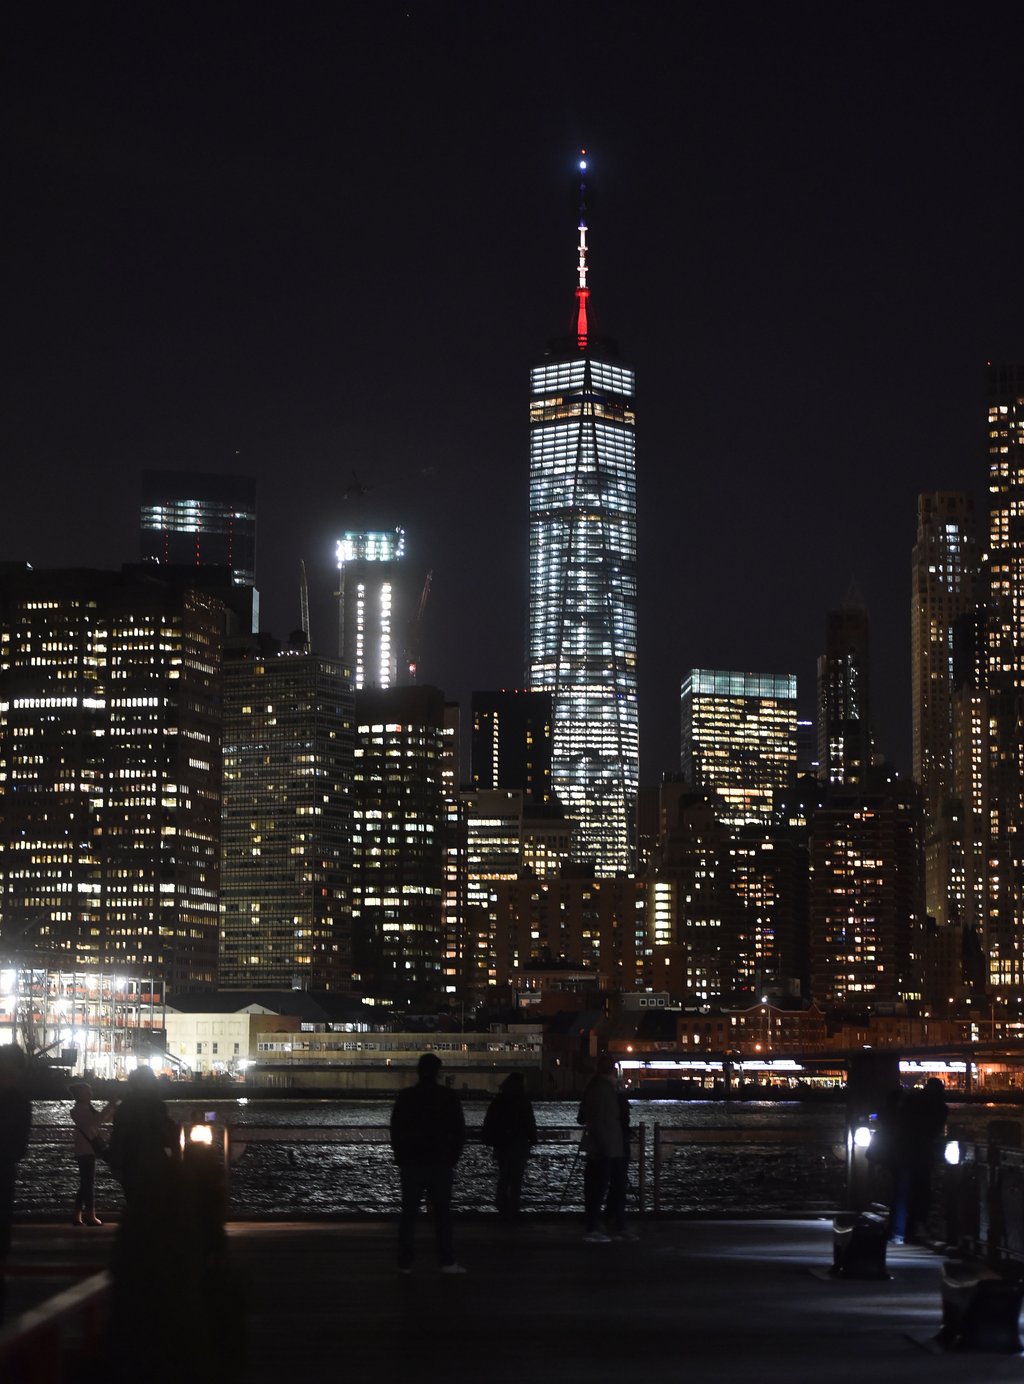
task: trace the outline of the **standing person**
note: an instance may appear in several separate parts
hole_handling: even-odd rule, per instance
[[[390,1123],[390,1140],[401,1178],[401,1212],[399,1226],[399,1272],[411,1273],[415,1249],[415,1221],[424,1193],[434,1216],[438,1260],[442,1274],[462,1274],[466,1270],[455,1261],[451,1206],[454,1171],[465,1141],[465,1122],[460,1100],[455,1092],[437,1083],[442,1061],[430,1051],[419,1058],[417,1083],[400,1092],[393,1107]]]
[[[102,1136],[101,1126],[111,1120],[117,1102],[109,1103],[101,1113],[91,1104],[92,1090],[87,1082],[70,1083],[69,1093],[74,1099],[71,1116],[75,1131],[73,1149],[79,1172],[79,1183],[74,1205],[72,1222],[77,1225],[98,1226],[102,1223],[95,1213],[95,1170],[97,1153],[105,1152],[106,1144]]]
[[[24,1055],[21,1049],[11,1044],[0,1048],[0,1319],[2,1321],[6,1288],[6,1264],[11,1248],[17,1164],[23,1158],[28,1146],[32,1115],[31,1102],[19,1085],[24,1066]]]
[[[610,1055],[602,1053],[597,1062],[597,1069],[584,1091],[577,1120],[584,1128],[580,1146],[586,1156],[584,1176],[584,1198],[586,1221],[585,1241],[589,1243],[606,1243],[612,1238],[601,1227],[602,1209],[614,1177],[621,1182],[623,1193],[623,1213],[627,1147],[623,1134],[622,1115],[616,1083],[616,1066]]]
[[[148,1384],[172,1384],[188,1371],[192,1342],[179,1324],[187,1317],[188,1291],[196,1267],[187,1260],[181,1197],[180,1130],[165,1108],[154,1071],[141,1066],[129,1074],[126,1093],[113,1118],[108,1160],[125,1193],[125,1209],[117,1228],[111,1262],[112,1285],[106,1354],[112,1383],[125,1384],[138,1378],[140,1360],[145,1360]]]
[[[631,1144],[630,1135],[630,1103],[624,1092],[616,1091],[623,1147],[622,1159],[614,1158],[610,1160],[608,1188],[604,1211],[607,1232],[612,1240],[634,1240],[638,1238],[628,1227],[625,1220],[628,1184],[628,1170]]]
[[[922,1089],[908,1092],[903,1108],[906,1169],[906,1204],[905,1221],[901,1234],[912,1237],[927,1237],[931,1202],[931,1179],[947,1117],[944,1085],[935,1077],[928,1079]]]
[[[514,1072],[505,1078],[485,1114],[481,1133],[482,1141],[492,1148],[498,1169],[495,1203],[501,1220],[511,1223],[519,1216],[522,1184],[530,1147],[537,1142],[537,1128],[531,1101],[526,1091],[523,1074]]]
[[[111,1168],[122,1185],[129,1210],[166,1216],[180,1156],[180,1129],[168,1114],[160,1094],[156,1075],[149,1066],[136,1068],[128,1077],[127,1092],[113,1119],[109,1151]]]

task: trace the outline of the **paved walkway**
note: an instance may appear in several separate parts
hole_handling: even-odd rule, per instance
[[[1024,1366],[1019,1358],[938,1354],[925,1347],[940,1325],[939,1259],[913,1247],[890,1250],[891,1282],[827,1282],[814,1274],[831,1263],[831,1225],[823,1221],[659,1221],[640,1225],[637,1243],[584,1244],[575,1217],[526,1222],[512,1231],[483,1219],[457,1225],[457,1249],[468,1274],[454,1278],[437,1273],[426,1225],[422,1228],[416,1272],[406,1277],[395,1272],[395,1225],[383,1222],[231,1225],[231,1259],[245,1307],[244,1384],[278,1384],[292,1377],[345,1380],[347,1384],[450,1383],[497,1384],[627,1384],[639,1377],[710,1384],[742,1380],[846,1384],[1021,1380]],[[64,1227],[24,1226],[15,1233],[19,1260],[105,1259],[111,1229],[82,1233]],[[41,1294],[40,1279],[12,1283],[12,1301]],[[229,1313],[231,1295],[213,1308]]]

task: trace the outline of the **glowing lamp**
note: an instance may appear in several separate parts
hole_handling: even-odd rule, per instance
[[[853,1136],[854,1147],[861,1149],[865,1149],[870,1145],[873,1135],[873,1130],[867,1126],[860,1126],[855,1129]]]

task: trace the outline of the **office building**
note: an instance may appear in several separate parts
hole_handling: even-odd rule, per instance
[[[213,987],[217,978],[220,805],[220,694],[222,605],[204,592],[164,580],[155,569],[37,571],[11,565],[0,571],[0,935],[3,946],[59,953],[68,965],[153,975],[172,989]]]
[[[712,796],[720,820],[734,826],[769,821],[779,800],[795,783],[797,758],[796,677],[695,669],[686,675],[681,687],[681,773],[689,788]]]
[[[497,984],[497,906],[496,889],[499,883],[518,879],[523,861],[523,794],[519,791],[485,789],[464,793],[466,841],[465,863],[466,881],[465,930],[470,943],[467,949],[465,979],[468,993],[475,999],[483,999],[488,988]]]
[[[405,565],[405,534],[401,528],[345,532],[337,542],[336,553],[339,581],[339,652],[343,663],[351,669],[354,688],[387,690],[410,679],[407,644],[409,617]]]
[[[581,205],[578,229],[575,331],[571,337],[550,343],[546,360],[530,372],[529,601],[528,685],[534,691],[551,693],[553,705],[552,791],[579,827],[574,850],[580,859],[592,860],[599,876],[630,869],[634,854],[630,825],[638,783],[636,512],[634,372],[618,361],[612,342],[596,337],[591,329],[586,205]]]
[[[826,651],[818,658],[817,679],[818,722],[818,776],[827,784],[861,787],[868,785],[872,763],[872,741],[870,708],[869,621],[859,595],[853,591],[842,608],[828,613],[826,631]]]
[[[353,696],[340,661],[301,651],[266,653],[246,649],[230,656],[224,665],[224,715],[221,862],[221,941],[220,984],[227,987],[329,990],[348,987],[352,968],[351,935]]]
[[[353,787],[354,808],[353,977],[361,993],[369,999],[405,1005],[436,1005],[444,991],[445,962],[442,935],[442,898],[445,882],[444,840],[446,820],[443,774],[446,738],[446,709],[441,691],[424,686],[357,692]]]
[[[255,585],[256,513],[256,483],[251,477],[182,471],[144,471],[142,478],[140,554],[143,563],[155,561],[166,567],[225,568],[229,585],[246,590],[246,595],[236,591],[235,602],[225,601],[243,612],[243,632],[255,632],[259,626],[259,600]]]

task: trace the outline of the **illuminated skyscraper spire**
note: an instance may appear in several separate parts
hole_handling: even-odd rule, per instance
[[[589,298],[588,276],[587,217],[585,196],[586,192],[585,174],[587,169],[586,150],[582,149],[579,168],[581,174],[580,189],[578,256],[578,285],[576,290],[577,306],[577,341],[579,350],[584,353],[587,349],[588,331],[587,303]]]
[[[635,417],[633,371],[619,362],[613,342],[597,339],[588,327],[587,219],[581,181],[576,324],[571,335],[550,343],[543,364],[530,371],[530,618],[527,686],[552,696],[552,790],[576,824],[573,853],[606,876],[628,869],[632,862],[631,817],[638,781]],[[579,158],[579,173],[586,173],[586,156]]]

